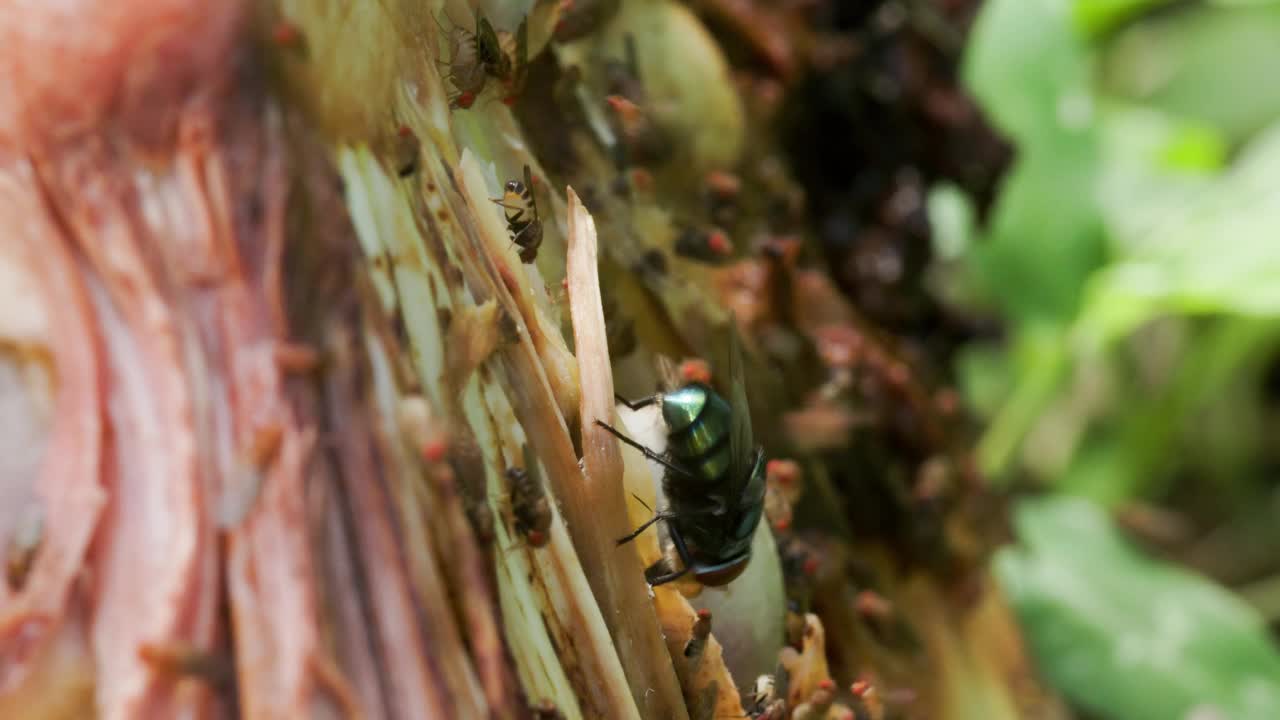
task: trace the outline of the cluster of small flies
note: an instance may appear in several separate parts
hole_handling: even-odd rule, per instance
[[[524,85],[528,71],[528,41],[527,20],[522,20],[514,34],[514,46],[510,54],[504,47],[503,34],[495,30],[490,21],[477,11],[472,29],[456,26],[449,30],[441,27],[449,41],[449,61],[440,63],[447,68],[447,77],[456,90],[448,99],[453,109],[470,109],[491,78],[501,82],[507,91],[503,101],[509,103],[515,99]],[[513,241],[519,248],[519,258],[526,264],[534,262],[542,240],[542,226],[532,191],[533,183],[530,169],[526,164],[523,169],[523,180],[512,180],[506,183],[503,197],[492,201],[504,208],[509,231]]]
[[[669,539],[684,567],[672,569],[662,560],[645,571],[651,585],[661,585],[691,573],[702,585],[725,585],[742,573],[750,559],[752,538],[763,513],[765,490],[764,453],[754,442],[742,372],[743,361],[736,331],[731,334],[728,401],[703,381],[684,382],[636,402],[621,401],[633,409],[658,405],[667,428],[667,452],[657,453],[610,425],[597,421],[602,427],[664,467],[663,487],[667,506],[618,544],[627,543],[656,522],[665,521]],[[446,32],[449,42],[448,78],[457,92],[449,98],[452,108],[470,108],[491,78],[505,84],[508,99],[515,97],[527,76],[527,21],[522,21],[505,51],[503,37],[483,15],[476,14],[473,29],[458,27]],[[502,198],[492,200],[504,209],[508,231],[523,263],[534,263],[544,234],[536,200],[531,169],[525,164],[522,178],[507,181]],[[525,467],[508,470],[516,527],[534,547],[546,543],[551,510],[534,472],[534,459],[526,453]]]
[[[448,78],[457,91],[449,97],[452,108],[469,109],[484,89],[489,79],[493,78],[502,83],[507,91],[503,102],[512,102],[524,85],[528,68],[527,20],[520,23],[514,35],[514,48],[508,53],[499,34],[488,20],[477,11],[473,30],[456,26],[449,30],[442,28],[449,41],[449,61],[440,63],[447,68]]]

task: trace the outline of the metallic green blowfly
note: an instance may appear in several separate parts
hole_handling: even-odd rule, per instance
[[[646,570],[646,579],[655,586],[670,582],[690,572],[702,585],[724,586],[741,574],[750,561],[752,537],[763,513],[765,492],[764,449],[754,444],[743,375],[743,363],[737,334],[731,323],[729,389],[729,402],[705,384],[695,382],[633,402],[620,401],[635,410],[658,402],[669,434],[666,454],[658,454],[601,421],[597,423],[665,468],[663,484],[667,507],[618,543],[624,545],[660,519],[667,522],[668,535],[684,567],[671,572],[661,560]]]

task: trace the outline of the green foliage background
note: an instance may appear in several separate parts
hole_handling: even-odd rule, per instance
[[[997,572],[1020,614],[1043,671],[1074,704],[1101,718],[1191,718],[1280,718],[1280,655],[1266,625],[1275,607],[1255,593],[1236,594],[1209,579],[1138,551],[1114,526],[1111,512],[1141,501],[1186,514],[1195,528],[1257,524],[1251,543],[1274,543],[1272,571],[1280,576],[1280,515],[1272,454],[1280,429],[1263,382],[1280,348],[1280,3],[1269,0],[1170,2],[1158,0],[987,0],[973,30],[963,75],[993,123],[1015,143],[1018,154],[989,219],[979,228],[964,195],[944,186],[929,199],[941,266],[938,286],[953,305],[1002,318],[1009,332],[1001,342],[969,347],[958,369],[969,404],[988,421],[978,460],[995,482],[1038,491],[1015,512],[1019,544],[997,557]]]

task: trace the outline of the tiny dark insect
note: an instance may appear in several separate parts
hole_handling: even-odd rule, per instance
[[[171,643],[146,643],[138,647],[138,656],[145,663],[159,672],[176,677],[189,677],[202,679],[215,687],[226,688],[232,684],[234,675],[231,659],[223,653],[202,649],[186,643],[173,642]]]
[[[531,707],[532,717],[536,720],[563,720],[565,716],[558,708],[553,701],[544,699],[535,705]]]
[[[636,266],[636,272],[641,273],[647,273],[657,277],[661,277],[667,273],[668,265],[666,256],[661,250],[654,248],[645,253],[640,264]]]
[[[674,250],[677,255],[688,259],[710,264],[722,263],[731,257],[733,253],[733,246],[727,235],[721,230],[714,228],[706,229],[688,226],[681,230],[674,243]]]
[[[516,528],[534,548],[543,546],[549,541],[549,531],[552,520],[550,501],[546,494],[537,469],[537,460],[527,444],[523,446],[525,468],[511,467],[507,471],[511,502]]]
[[[420,150],[420,141],[414,132],[406,125],[402,125],[397,132],[396,147],[396,155],[397,171],[400,177],[404,178],[413,175],[418,169]]]
[[[306,59],[308,52],[308,46],[307,39],[299,25],[287,19],[282,18],[275,21],[271,27],[271,41],[277,48],[298,59]]]
[[[534,261],[542,241],[542,228],[536,203],[532,193],[532,177],[530,167],[526,164],[523,169],[524,182],[513,180],[506,182],[502,199],[490,199],[496,204],[504,208],[507,225],[512,241],[520,248],[519,257],[523,263],[528,264]]]
[[[634,402],[621,401],[634,410],[656,403],[660,405],[668,436],[667,452],[660,455],[597,419],[596,423],[664,467],[663,487],[668,507],[617,543],[629,542],[654,523],[665,520],[670,539],[684,567],[678,570],[664,572],[665,561],[659,561],[645,571],[648,581],[655,586],[670,582],[690,572],[702,585],[719,586],[727,584],[743,572],[750,561],[752,537],[763,514],[765,491],[765,466],[763,449],[754,443],[743,374],[743,360],[735,323],[730,319],[729,377],[729,402],[702,382],[689,382],[676,389]]]
[[[29,511],[21,516],[6,544],[5,556],[5,574],[9,589],[14,592],[20,591],[24,585],[34,563],[35,557],[43,538],[43,515],[36,511]]]
[[[646,101],[646,91],[640,76],[637,46],[634,35],[628,33],[623,39],[625,56],[623,60],[613,59],[604,59],[603,66],[606,92],[611,95],[619,95],[639,104]]]

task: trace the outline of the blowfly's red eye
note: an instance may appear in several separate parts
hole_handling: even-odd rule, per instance
[[[700,359],[694,358],[683,361],[679,368],[679,372],[682,379],[686,382],[697,382],[705,384],[709,384],[711,380],[711,371],[707,362]]]

